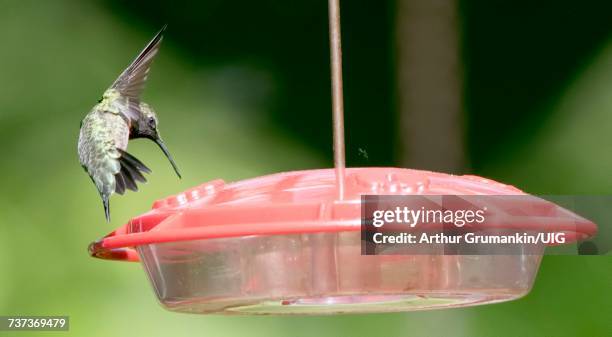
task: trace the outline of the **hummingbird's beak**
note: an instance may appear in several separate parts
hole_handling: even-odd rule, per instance
[[[174,170],[179,178],[183,178],[182,177],[176,164],[173,158],[169,152],[165,144],[161,138],[160,137],[156,137],[153,139],[155,142],[160,148],[164,154],[170,162]]]

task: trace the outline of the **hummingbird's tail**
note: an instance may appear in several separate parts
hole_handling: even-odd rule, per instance
[[[118,159],[121,167],[120,171],[114,176],[117,183],[115,191],[119,194],[123,194],[126,188],[133,191],[138,191],[137,182],[145,183],[147,181],[143,174],[144,173],[151,173],[151,170],[139,160],[130,154],[123,150],[117,149],[121,155]]]
[[[110,222],[111,220],[110,216],[109,197],[106,196],[102,196],[103,205],[104,207],[105,215],[107,222]]]

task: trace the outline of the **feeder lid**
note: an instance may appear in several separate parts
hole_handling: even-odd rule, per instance
[[[467,175],[457,176],[439,173],[398,168],[347,168],[345,172],[345,191],[342,201],[338,199],[335,171],[330,169],[285,172],[226,184],[223,180],[215,180],[187,190],[182,193],[156,201],[150,211],[132,219],[125,225],[90,245],[89,249],[92,256],[107,259],[137,261],[139,256],[131,247],[155,243],[259,235],[275,235],[320,232],[359,231],[361,227],[361,195],[368,195],[527,195],[517,188],[480,177]],[[595,224],[547,201],[533,197],[534,202],[554,207],[558,212],[537,215],[539,207],[531,207],[525,217],[549,216],[542,221],[533,220],[535,224],[550,226],[566,233],[566,242],[587,238],[597,232]]]

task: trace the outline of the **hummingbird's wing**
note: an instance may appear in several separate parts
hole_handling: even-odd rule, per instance
[[[162,28],[134,60],[122,73],[111,86],[111,89],[117,90],[121,95],[127,99],[128,108],[125,113],[130,114],[129,118],[136,120],[139,116],[139,106],[140,96],[144,88],[147,79],[150,66],[159,49],[160,44],[163,38],[163,33],[166,28],[166,24]]]

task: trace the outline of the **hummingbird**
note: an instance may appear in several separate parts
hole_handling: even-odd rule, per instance
[[[88,174],[95,185],[102,199],[106,220],[110,222],[109,199],[113,193],[123,195],[126,190],[138,191],[137,182],[145,183],[146,179],[142,173],[151,173],[150,169],[135,157],[127,152],[128,141],[137,138],[146,138],[155,142],[170,162],[178,177],[181,178],[178,168],[161,137],[158,130],[158,119],[153,109],[146,103],[141,101],[140,97],[145,85],[151,64],[159,49],[166,26],[164,26],[104,93],[102,97],[81,122],[78,143],[78,153],[80,164]]]

